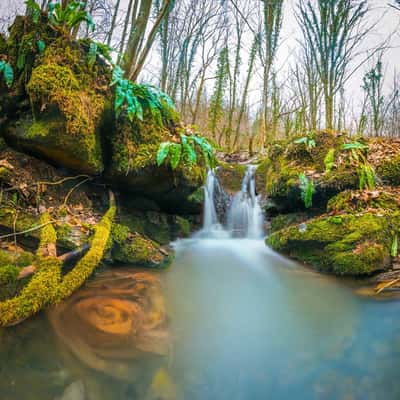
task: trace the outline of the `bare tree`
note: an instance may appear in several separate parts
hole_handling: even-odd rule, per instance
[[[151,24],[151,13],[154,1],[152,0],[135,0],[133,4],[133,11],[131,17],[131,28],[124,63],[125,70],[127,71],[127,76],[133,81],[137,80],[138,76],[142,69],[157,35],[158,30],[164,19],[167,16],[174,4],[174,0],[163,0],[161,5],[155,17],[155,19]]]
[[[276,55],[278,47],[283,15],[282,14],[283,0],[262,0],[263,14],[263,35],[262,46],[260,46],[260,56],[263,68],[263,122],[265,131],[263,136],[264,144],[268,142],[269,109],[269,85],[272,68]]]
[[[303,39],[310,51],[322,84],[325,107],[325,119],[327,128],[333,128],[334,116],[335,96],[343,86],[349,69],[349,64],[352,60],[358,47],[370,30],[363,23],[367,8],[367,1],[339,0],[299,0],[297,18],[303,34]]]

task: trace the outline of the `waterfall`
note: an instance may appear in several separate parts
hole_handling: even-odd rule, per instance
[[[206,182],[204,189],[204,208],[203,227],[200,233],[201,237],[220,237],[248,238],[255,239],[263,237],[263,215],[259,200],[256,194],[255,181],[255,166],[249,166],[243,180],[240,191],[234,195],[228,209],[226,229],[223,228],[218,218],[217,207],[217,199],[224,192],[220,186],[218,179],[213,171],[208,171]]]
[[[219,185],[218,181],[213,170],[209,170],[207,174],[206,183],[204,189],[204,196],[203,229],[205,232],[209,232],[219,226],[217,214],[216,212],[215,197],[214,195],[216,186]]]
[[[247,169],[247,170],[241,185],[241,190],[235,194],[228,212],[228,229],[232,237],[243,237],[256,239],[262,237],[263,233],[262,225],[263,221],[263,216],[261,207],[257,195],[256,197],[255,176],[256,167],[251,165]]]

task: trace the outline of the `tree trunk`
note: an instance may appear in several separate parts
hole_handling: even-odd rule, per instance
[[[117,0],[112,20],[110,29],[108,34],[107,41],[107,45],[110,47],[113,34],[115,27],[117,17],[119,9],[120,4],[120,0]]]

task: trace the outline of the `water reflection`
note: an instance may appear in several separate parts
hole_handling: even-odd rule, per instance
[[[8,400],[134,400],[178,400],[319,399],[379,399],[398,400],[400,396],[400,323],[400,301],[382,302],[355,296],[353,290],[334,279],[313,273],[272,253],[261,241],[244,239],[199,240],[194,239],[176,242],[177,256],[171,268],[164,273],[149,273],[132,269],[109,271],[98,275],[94,281],[49,313],[49,321],[42,315],[16,327],[0,332],[0,398]]]

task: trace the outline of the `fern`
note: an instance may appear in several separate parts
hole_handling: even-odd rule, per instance
[[[96,42],[91,42],[89,46],[89,50],[87,54],[87,62],[89,66],[89,67],[93,67],[96,61],[98,47]]]
[[[334,164],[335,153],[335,149],[333,148],[331,148],[326,155],[324,159],[325,168],[325,172],[328,174],[332,171]]]
[[[71,29],[79,25],[80,23],[85,22],[92,31],[96,28],[92,17],[90,13],[85,10],[85,2],[73,1],[68,2],[68,3],[64,9],[61,3],[51,1],[48,5],[48,19],[51,26],[56,29],[60,30],[64,33],[69,33]]]
[[[175,110],[175,106],[170,98],[164,93],[154,86],[147,84],[136,84],[127,79],[124,78],[124,72],[119,66],[115,66],[113,72],[112,81],[111,85],[115,85],[115,101],[114,106],[117,117],[119,116],[122,110],[125,109],[131,122],[136,118],[143,121],[144,110],[148,111],[156,122],[160,125],[162,125],[162,110],[166,104]]]
[[[309,150],[312,148],[316,147],[316,143],[314,137],[314,132],[311,131],[307,136],[302,137],[295,140],[294,141],[295,144],[304,144]]]
[[[310,208],[312,204],[312,198],[315,191],[314,186],[314,184],[312,180],[306,177],[305,173],[300,173],[299,176],[301,195],[301,197],[303,201],[306,208]]]
[[[27,15],[31,16],[33,23],[36,24],[39,22],[41,14],[41,9],[39,5],[34,1],[36,0],[26,0],[25,3],[27,11]]]
[[[172,169],[176,169],[180,162],[185,161],[190,167],[197,163],[198,157],[196,152],[196,148],[200,149],[202,153],[208,168],[215,168],[216,164],[216,161],[213,148],[205,138],[195,135],[188,136],[182,133],[181,138],[181,143],[176,143],[168,141],[161,143],[158,150],[156,159],[157,161],[157,165],[160,166],[168,160]]]
[[[350,159],[357,165],[357,169],[359,182],[359,190],[373,190],[376,185],[376,178],[374,169],[370,163],[369,163],[365,154],[365,151],[368,150],[368,145],[363,144],[357,141],[354,142],[346,143],[341,146],[341,149],[350,151]]]
[[[45,50],[46,46],[45,42],[42,40],[38,40],[36,43],[38,52],[39,54],[43,54]]]
[[[12,66],[7,62],[5,61],[0,61],[0,74],[2,74],[5,82],[6,84],[9,88],[12,86],[14,79],[14,74]]]

